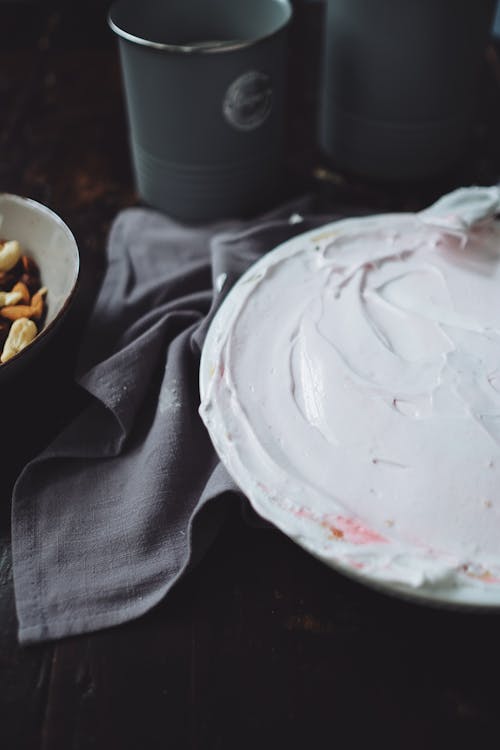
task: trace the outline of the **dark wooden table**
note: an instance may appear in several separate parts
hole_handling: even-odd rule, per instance
[[[15,476],[30,457],[40,450],[80,406],[81,399],[71,380],[79,337],[102,275],[104,246],[110,222],[121,208],[136,203],[129,160],[117,51],[105,21],[106,3],[0,3],[0,189],[32,197],[52,206],[73,228],[81,249],[83,269],[79,298],[58,339],[29,372],[5,386],[1,395],[0,564],[0,746],[6,750],[114,748],[197,748],[314,747],[359,748],[370,742],[406,750],[449,747],[481,748],[497,740],[500,727],[500,617],[431,610],[373,592],[330,571],[277,532],[249,527],[235,509],[208,555],[159,607],[138,621],[100,633],[23,649],[18,648],[10,558],[10,493]],[[336,172],[317,152],[314,139],[321,5],[297,2],[291,38],[290,75],[293,84],[287,138],[289,180],[292,192],[313,191],[322,210],[347,211],[367,207],[379,210],[417,209],[447,188],[470,183],[492,183],[500,173],[500,74],[494,45],[489,49],[482,73],[479,117],[469,145],[454,171],[431,183],[401,186],[370,184]],[[312,178],[314,169],[329,166],[327,181]]]

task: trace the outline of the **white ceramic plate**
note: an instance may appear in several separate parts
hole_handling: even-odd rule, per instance
[[[272,523],[304,549],[336,570],[364,584],[393,595],[431,605],[485,610],[500,607],[500,582],[487,582],[463,575],[459,585],[441,583],[435,587],[428,585],[422,588],[414,587],[389,580],[382,580],[365,572],[359,571],[344,562],[335,555],[335,542],[324,552],[318,552],[318,529],[314,528],[315,522],[305,518],[301,519],[279,506],[266,494],[258,490],[255,483],[249,483],[246,479],[246,473],[226,467],[246,495],[254,509],[264,518]],[[222,304],[209,329],[202,353],[200,369],[200,394],[203,401],[208,385],[216,367],[219,347],[218,342],[248,288],[245,286],[252,277],[265,271],[268,266],[286,257],[309,244],[313,245],[334,233],[359,223],[360,219],[348,219],[311,230],[284,243],[266,255],[250,268],[235,285]],[[387,215],[386,219],[391,220],[391,215]]]

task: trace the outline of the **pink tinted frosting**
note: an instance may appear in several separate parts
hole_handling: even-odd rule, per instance
[[[200,411],[223,462],[256,506],[292,536],[303,535],[310,550],[369,572],[373,576],[417,586],[436,585],[441,581],[459,583],[465,572],[479,581],[499,581],[500,565],[500,225],[492,219],[491,205],[473,220],[448,221],[455,209],[445,203],[442,212],[383,216],[342,222],[290,244],[290,250],[272,253],[241,281],[230,297],[230,310],[211,340],[212,376],[204,394]],[[469,218],[474,209],[461,193],[460,205]]]

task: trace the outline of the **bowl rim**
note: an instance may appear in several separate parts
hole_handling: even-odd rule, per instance
[[[0,191],[0,207],[3,200],[5,199],[19,205],[23,206],[27,205],[32,209],[46,215],[61,228],[68,238],[74,249],[74,264],[72,268],[73,274],[71,288],[60,309],[54,318],[38,332],[35,338],[27,346],[5,362],[0,364],[0,372],[5,372],[9,365],[18,362],[24,353],[31,350],[59,323],[66,313],[79,285],[81,268],[78,244],[72,231],[63,219],[54,211],[47,206],[31,198],[22,196],[4,191]]]

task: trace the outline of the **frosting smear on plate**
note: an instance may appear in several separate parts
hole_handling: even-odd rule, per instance
[[[392,214],[338,222],[286,243],[255,265],[234,288],[212,326],[209,357],[210,376],[202,389],[201,415],[223,462],[257,510],[314,553],[377,579],[415,587],[500,584],[500,224],[494,219],[500,205],[498,188],[469,188],[454,192],[420,214]]]

